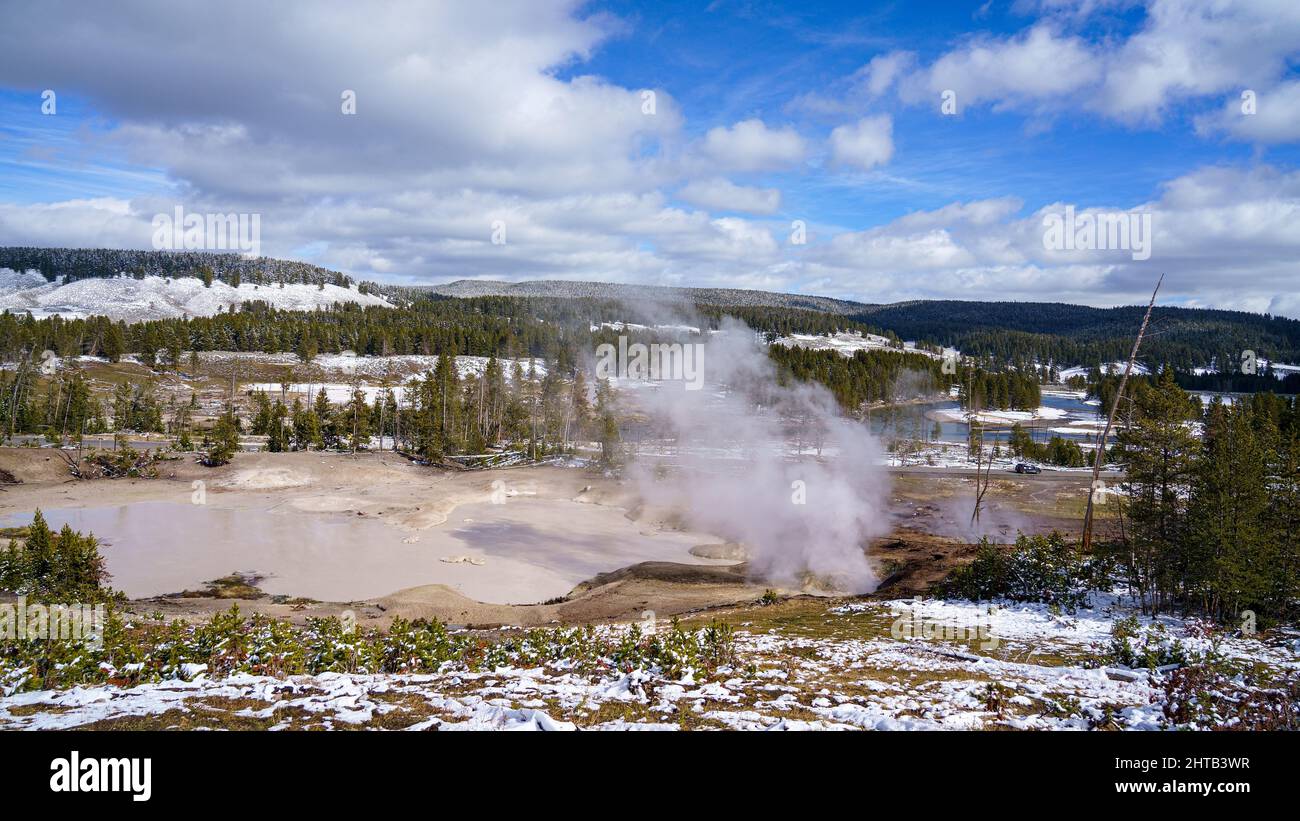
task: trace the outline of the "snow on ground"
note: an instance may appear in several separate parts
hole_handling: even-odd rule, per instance
[[[1106,420],[1102,419],[1093,421],[1083,420],[1072,421],[1069,426],[1049,427],[1048,432],[1055,434],[1088,437],[1097,437],[1104,429]]]
[[[968,443],[962,442],[934,441],[923,447],[888,454],[881,464],[890,467],[928,467],[948,469],[970,469],[992,465],[992,471],[1013,471],[1016,464],[1027,462],[1038,465],[1043,471],[1088,473],[1092,466],[1074,468],[1036,462],[1032,460],[1014,457],[1005,444],[1001,442],[1000,455],[992,458],[986,445],[984,460],[978,464],[970,454]],[[1086,452],[1095,449],[1095,443],[1079,442],[1080,449]],[[1102,469],[1108,471],[1117,470],[1119,466],[1107,463]]]
[[[1262,359],[1258,361],[1258,366],[1261,371],[1271,364],[1272,371],[1277,379],[1284,379],[1291,374],[1296,373],[1300,373],[1300,365],[1274,362],[1270,363],[1267,359]]]
[[[357,387],[364,392],[367,401],[372,403],[383,390],[383,385],[365,379],[382,379],[384,374],[390,374],[391,388],[396,401],[405,402],[410,380],[432,371],[436,365],[437,356],[407,356],[375,357],[323,356],[314,361],[328,373],[356,374],[358,378]],[[313,397],[323,388],[330,401],[336,403],[350,401],[354,384],[350,382],[304,382],[288,383],[287,388],[281,383],[245,383],[241,389],[249,391],[263,391],[270,395],[279,395],[284,388],[289,393],[304,394]],[[471,375],[479,376],[485,372],[489,358],[476,356],[456,356],[457,372],[461,378]],[[514,364],[518,361],[527,376],[530,366],[529,360],[501,359],[501,363],[506,380],[513,378]],[[546,376],[546,368],[539,360],[531,364],[538,379]]]
[[[731,729],[799,730],[856,729],[901,730],[1009,728],[1030,729],[1171,729],[1163,710],[1169,670],[1128,669],[1105,659],[1114,622],[1132,612],[1123,598],[1094,592],[1085,607],[1071,614],[1040,604],[927,599],[815,603],[802,620],[784,613],[779,628],[749,621],[737,625],[734,662],[705,677],[689,670],[677,679],[655,669],[620,669],[607,664],[585,673],[563,660],[541,667],[500,666],[475,672],[448,661],[437,673],[413,675],[326,674],[280,678],[242,674],[211,681],[204,665],[193,665],[178,679],[126,688],[96,686],[18,693],[0,699],[0,729],[66,729],[114,719],[167,716],[160,724],[230,720],[257,722],[269,729],[361,727],[416,730]],[[1164,616],[1157,621],[1170,638],[1198,655],[1213,647],[1222,658],[1294,675],[1300,668],[1295,641],[1219,635],[1210,640],[1191,622]],[[595,629],[617,632],[628,628],[612,625]]]
[[[590,331],[594,332],[603,329],[611,329],[617,331],[625,331],[642,332],[651,329],[673,333],[700,334],[700,328],[695,326],[675,324],[660,324],[649,326],[633,323],[619,322],[603,322],[598,325],[590,324]]]
[[[1284,379],[1294,373],[1300,373],[1300,365],[1276,362],[1272,362],[1265,358],[1257,358],[1256,363],[1257,372],[1261,374],[1271,365],[1272,372],[1277,379]],[[1192,369],[1193,374],[1200,376],[1218,374],[1220,371],[1217,365],[1198,367]]]
[[[1091,366],[1077,366],[1059,370],[1060,381],[1064,382],[1075,376],[1080,376],[1086,378],[1091,370]],[[1128,362],[1122,361],[1109,363],[1100,367],[1104,373],[1109,373],[1121,376]],[[1150,373],[1149,369],[1140,362],[1134,362],[1132,373],[1138,375],[1146,375]]]
[[[1087,392],[1083,391],[1048,387],[1044,387],[1040,389],[1041,395],[1063,398],[1073,399],[1086,402]]]
[[[1198,397],[1203,406],[1208,407],[1217,398],[1223,405],[1233,405],[1238,400],[1238,396],[1231,394],[1224,394],[1205,392],[1199,392],[1192,394]]]
[[[44,286],[48,284],[44,276],[35,271],[17,271],[7,268],[0,268],[0,295],[23,290]]]
[[[816,350],[836,350],[846,356],[851,356],[858,350],[900,350],[893,341],[886,337],[874,334],[863,334],[855,332],[841,332],[829,335],[795,334],[777,339],[772,343],[792,347],[803,347]],[[957,349],[945,348],[942,355],[917,348],[915,342],[905,342],[902,350],[937,358],[958,355]]]
[[[1008,425],[1018,422],[1025,422],[1066,418],[1069,414],[1069,410],[1047,406],[1042,406],[1033,411],[1003,410],[989,410],[977,412],[974,417],[980,422],[986,424],[1003,424]],[[968,415],[965,410],[959,408],[939,409],[930,412],[942,421],[959,423],[967,421]]]
[[[129,322],[190,316],[210,316],[248,301],[263,301],[278,309],[295,310],[313,310],[339,303],[354,303],[366,306],[389,306],[381,296],[360,293],[356,288],[327,284],[322,288],[308,284],[262,285],[243,283],[237,288],[216,280],[208,288],[196,277],[167,278],[150,276],[139,279],[128,277],[82,279],[64,284],[62,280],[48,282],[36,272],[19,273],[0,268],[0,311],[30,312],[38,318],[57,314],[67,317],[102,315]]]

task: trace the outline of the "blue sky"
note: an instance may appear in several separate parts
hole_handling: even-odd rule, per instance
[[[596,73],[628,87],[662,86],[672,91],[697,136],[716,124],[757,117],[769,123],[791,123],[806,133],[828,133],[838,120],[801,111],[792,101],[807,93],[831,87],[878,55],[905,48],[933,58],[973,33],[1012,35],[1033,19],[1004,5],[980,2],[796,4],[718,1],[714,3],[650,2],[598,4],[625,21],[627,29],[585,63],[566,67],[561,76]],[[1160,183],[1207,163],[1296,162],[1295,145],[1263,146],[1197,137],[1190,123],[1194,115],[1212,107],[1207,100],[1189,101],[1160,123],[1132,128],[1069,110],[1052,117],[1050,126],[1022,114],[981,110],[949,118],[938,115],[936,99],[934,109],[893,107],[886,102],[861,109],[862,113],[892,112],[898,158],[880,178],[809,177],[805,174],[758,177],[757,183],[782,185],[788,211],[847,227],[883,222],[917,209],[937,208],[952,201],[1009,195],[1022,197],[1029,209],[1061,200],[1134,204],[1157,195]],[[1096,35],[1124,35],[1140,28],[1142,16],[1137,7],[1116,11],[1089,29]]]
[[[179,4],[188,12],[162,15],[146,3],[77,10],[81,22],[53,41],[39,34],[61,3],[6,3],[0,41],[0,244],[150,246],[150,217],[181,205],[193,211],[262,213],[265,254],[294,257],[386,281],[553,277],[795,290],[880,302],[916,298],[1055,299],[1105,305],[1137,302],[1157,271],[1168,273],[1170,299],[1183,303],[1300,314],[1295,275],[1300,109],[1300,13],[1293,2],[1061,0],[973,3],[571,2],[397,3],[366,14],[346,4]],[[1043,246],[1043,219],[1067,206],[1100,213],[1136,208],[1153,215],[1152,259],[1138,262],[1125,248],[1066,253]],[[356,89],[359,112],[349,118],[337,110],[340,90]],[[57,115],[41,114],[41,91],[57,91]],[[508,225],[510,241],[494,245],[488,225]],[[656,112],[639,111],[644,89],[656,90]],[[791,241],[795,220],[809,227],[806,245]],[[955,93],[956,115],[939,111],[943,93]],[[1258,110],[1246,113],[1239,99],[1248,90]]]

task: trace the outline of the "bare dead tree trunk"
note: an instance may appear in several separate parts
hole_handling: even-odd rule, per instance
[[[1088,498],[1083,526],[1082,549],[1085,553],[1091,550],[1094,506],[1094,497],[1102,464],[1105,457],[1105,445],[1113,425],[1119,402],[1135,362],[1137,354],[1150,320],[1151,313],[1163,278],[1163,273],[1158,280],[1142,322],[1115,396],[1112,401],[1108,416],[1107,423],[1097,446],[1090,485],[1087,489]]]
[[[990,482],[992,462],[993,461],[991,452],[987,461],[987,465],[981,474],[981,466],[983,462],[983,432],[981,427],[977,445],[976,486],[975,503],[971,521],[972,526],[978,524],[982,507],[982,500],[988,489]]]

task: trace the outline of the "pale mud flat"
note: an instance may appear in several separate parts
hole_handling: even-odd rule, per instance
[[[51,450],[0,449],[0,464],[23,481],[0,492],[0,525],[24,524],[39,506],[54,527],[65,523],[103,538],[112,584],[135,600],[204,587],[202,583],[237,572],[257,574],[262,592],[356,605],[360,617],[385,620],[393,615],[434,616],[452,621],[527,624],[624,616],[648,607],[665,613],[755,599],[763,590],[749,583],[730,560],[692,555],[690,548],[723,540],[678,529],[666,514],[643,510],[631,489],[589,470],[548,467],[457,473],[416,465],[395,454],[240,453],[230,465],[211,470],[184,458],[162,464],[159,479],[74,481]],[[167,613],[205,612],[230,603],[219,599],[148,599]],[[644,572],[626,572],[598,585],[582,584],[595,576],[647,562],[661,563]],[[277,612],[283,607],[264,599],[249,601],[249,609]],[[313,615],[343,610],[323,603],[306,608]],[[572,593],[568,601],[536,605]]]
[[[328,601],[351,601],[379,597],[415,585],[441,584],[477,601],[499,604],[531,604],[564,596],[578,584],[598,574],[643,561],[675,561],[700,565],[718,562],[692,556],[689,550],[707,536],[675,532],[643,533],[618,510],[566,501],[513,498],[499,504],[475,502],[457,506],[447,522],[416,533],[374,518],[155,501],[101,507],[55,508],[43,511],[52,528],[69,525],[75,530],[99,534],[113,586],[134,599],[204,588],[204,583],[236,572],[254,578],[263,592]],[[0,527],[28,524],[28,514],[0,515]]]

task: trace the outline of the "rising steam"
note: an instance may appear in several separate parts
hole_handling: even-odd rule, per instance
[[[636,390],[634,404],[648,416],[655,440],[674,442],[671,448],[654,453],[643,450],[627,469],[646,502],[682,511],[689,526],[745,545],[753,574],[777,584],[800,587],[812,582],[847,592],[870,592],[879,583],[864,550],[870,541],[888,532],[888,481],[879,444],[863,424],[844,417],[829,390],[812,383],[778,384],[777,371],[757,333],[738,321],[725,317],[722,328],[709,336],[703,362],[707,389],[692,392],[679,383],[666,382],[658,389]]]

